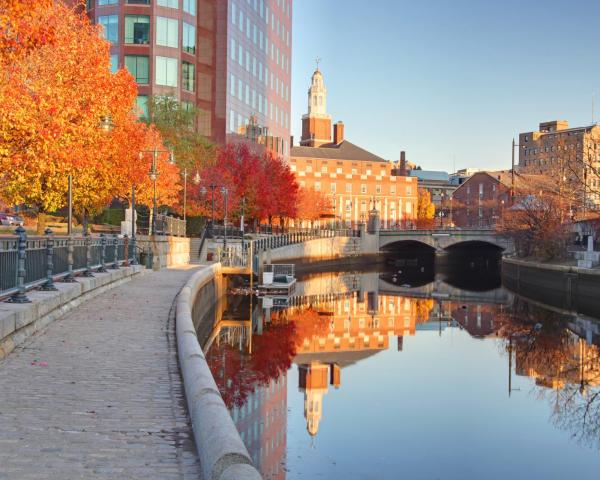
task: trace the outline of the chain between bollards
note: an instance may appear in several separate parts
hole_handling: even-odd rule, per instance
[[[46,228],[45,232],[46,238],[46,261],[47,271],[46,282],[42,285],[41,290],[44,291],[58,291],[53,281],[53,273],[54,267],[53,263],[54,245],[53,231],[50,228]]]
[[[18,237],[17,242],[17,285],[18,291],[6,301],[13,303],[31,303],[30,299],[26,296],[25,279],[26,272],[25,267],[26,254],[27,236],[26,232],[23,226],[18,226],[15,232]]]
[[[106,247],[107,241],[106,237],[104,233],[100,233],[101,245],[101,259],[100,266],[97,271],[99,273],[105,273],[107,272],[105,260],[106,258]]]

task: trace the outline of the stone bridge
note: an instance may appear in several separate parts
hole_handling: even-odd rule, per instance
[[[401,247],[403,242],[408,242],[424,244],[434,249],[438,252],[450,249],[454,247],[461,247],[491,245],[503,251],[504,255],[513,253],[514,247],[512,240],[496,231],[488,229],[450,229],[444,230],[441,229],[437,230],[379,230],[379,251],[387,251],[391,250],[395,247]]]

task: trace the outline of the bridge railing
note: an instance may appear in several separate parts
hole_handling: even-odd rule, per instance
[[[298,229],[281,235],[272,235],[267,237],[255,239],[252,243],[254,253],[265,251],[272,249],[305,242],[311,240],[321,238],[346,237],[351,237],[355,238],[360,237],[360,230],[350,229],[338,229],[334,230],[320,229]]]

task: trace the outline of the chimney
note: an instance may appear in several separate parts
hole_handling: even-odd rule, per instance
[[[405,151],[401,151],[400,154],[400,167],[399,176],[407,176],[407,168]]]
[[[333,131],[334,143],[338,145],[344,141],[344,125],[342,121],[338,121],[335,125],[334,123]]]

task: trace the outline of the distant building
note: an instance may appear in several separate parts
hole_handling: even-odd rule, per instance
[[[445,208],[449,202],[451,196],[456,188],[457,187],[450,182],[450,177],[448,173],[443,171],[419,170],[413,170],[415,169],[409,171],[409,176],[418,178],[418,187],[427,190],[430,194],[431,200],[435,205],[437,211],[441,208]]]
[[[519,135],[519,157],[518,169],[519,173],[538,174],[546,174],[556,179],[558,183],[575,193],[578,198],[589,206],[600,206],[600,177],[597,172],[600,167],[600,126],[594,125],[582,127],[570,128],[568,122],[564,120],[553,121],[540,123],[538,131],[526,132]]]
[[[323,76],[318,67],[312,75],[311,86],[308,91],[309,113],[303,116],[303,131],[300,146],[293,146],[291,150],[290,166],[300,186],[322,192],[331,198],[332,209],[331,216],[336,222],[348,226],[354,226],[367,220],[369,212],[374,208],[379,211],[383,227],[387,228],[415,219],[417,203],[417,179],[413,177],[394,175],[395,165],[388,161],[346,140],[344,136],[344,125],[341,121],[333,125],[333,141],[331,137],[331,119],[326,111],[326,91],[323,81]]]

